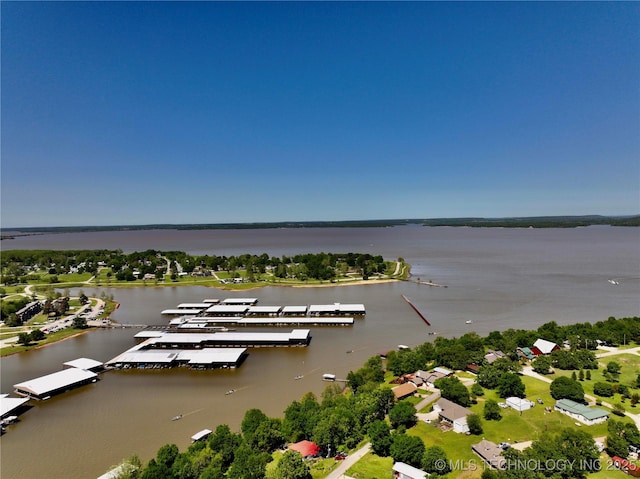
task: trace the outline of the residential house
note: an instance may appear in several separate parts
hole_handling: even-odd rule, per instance
[[[299,452],[304,459],[315,457],[320,454],[320,447],[314,442],[306,440],[303,440],[296,443],[288,445],[288,450],[293,450]]]
[[[602,423],[608,420],[609,416],[609,412],[600,408],[592,408],[568,399],[561,399],[556,402],[554,409],[587,425],[592,425]]]
[[[407,382],[391,389],[394,394],[396,401],[410,396],[414,394],[417,389],[416,385],[411,382]]]
[[[433,408],[434,411],[437,412],[440,420],[450,425],[455,432],[460,433],[466,433],[470,431],[467,422],[467,416],[472,415],[471,411],[447,399],[442,398],[437,401]]]
[[[505,468],[506,461],[502,454],[503,450],[499,446],[492,442],[483,439],[480,443],[471,445],[472,450],[488,465],[493,469],[504,470]]]
[[[491,364],[497,360],[498,359],[503,358],[507,358],[508,356],[504,353],[502,351],[498,351],[490,350],[485,354],[484,358],[487,362],[487,363]]]
[[[518,347],[516,351],[516,352],[518,356],[519,357],[523,359],[531,360],[535,359],[536,356],[529,347]]]

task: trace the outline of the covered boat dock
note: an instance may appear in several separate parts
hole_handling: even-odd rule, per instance
[[[97,374],[93,372],[72,367],[67,369],[47,375],[14,385],[15,392],[20,395],[40,400],[49,398],[50,396],[64,392],[70,389],[97,381]]]

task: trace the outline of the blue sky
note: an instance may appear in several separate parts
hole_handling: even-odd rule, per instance
[[[615,2],[329,3],[1,2],[2,103],[1,221],[2,227],[418,218],[476,216],[490,217],[581,214],[636,214],[640,207],[640,4]]]

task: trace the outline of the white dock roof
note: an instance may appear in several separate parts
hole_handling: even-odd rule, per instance
[[[247,312],[248,314],[257,313],[263,313],[270,314],[270,313],[274,314],[279,313],[282,308],[282,306],[250,306]]]
[[[39,396],[83,382],[98,376],[95,373],[76,368],[70,368],[14,385],[14,389]]]
[[[70,361],[63,363],[64,366],[67,366],[77,368],[84,370],[91,370],[91,369],[103,366],[103,363],[89,358],[78,358],[78,359]]]
[[[162,315],[196,315],[202,312],[202,309],[166,309],[161,312]]]
[[[207,313],[216,314],[243,314],[249,309],[249,305],[240,304],[236,305],[222,304],[218,304],[209,307],[206,311]]]
[[[232,304],[239,305],[237,304],[248,305],[253,305],[257,303],[259,299],[255,298],[227,298],[221,301],[221,303],[229,305],[234,305]]]
[[[164,333],[163,331],[159,330],[146,330],[138,332],[134,336],[134,338],[154,338],[161,337]]]
[[[211,306],[211,304],[210,303],[206,303],[202,302],[204,303],[182,303],[177,306],[178,309],[205,309]]]
[[[28,398],[12,398],[8,397],[8,394],[2,394],[0,397],[0,418],[4,418],[7,414],[8,415],[30,399]]]
[[[306,305],[304,306],[284,306],[282,312],[285,314],[306,314],[307,310],[307,306]]]
[[[191,439],[194,443],[195,442],[204,438],[208,437],[212,432],[212,431],[208,429],[203,429],[205,430],[200,431],[192,436]]]
[[[363,304],[349,304],[333,303],[335,304],[315,305],[309,305],[309,313],[351,313],[359,313],[364,314],[366,310]]]

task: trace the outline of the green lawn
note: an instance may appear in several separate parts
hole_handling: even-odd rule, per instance
[[[359,479],[385,479],[391,477],[391,471],[393,464],[393,459],[390,457],[382,457],[370,452],[347,471],[346,475]]]
[[[603,373],[608,362],[615,361],[621,365],[621,373],[618,379],[619,383],[631,387],[631,393],[640,393],[640,389],[633,387],[640,372],[640,355],[624,353],[599,359],[599,364],[600,368],[596,370],[591,370],[591,380],[587,380],[581,381],[585,393],[596,397],[611,404],[621,403],[629,411],[633,413],[640,413],[640,406],[632,407],[629,401],[622,403],[622,395],[616,394],[612,397],[599,397],[593,393],[593,384],[597,382],[606,382]],[[556,369],[554,373],[547,376],[551,380],[564,376],[571,377],[574,371],[561,370]]]

